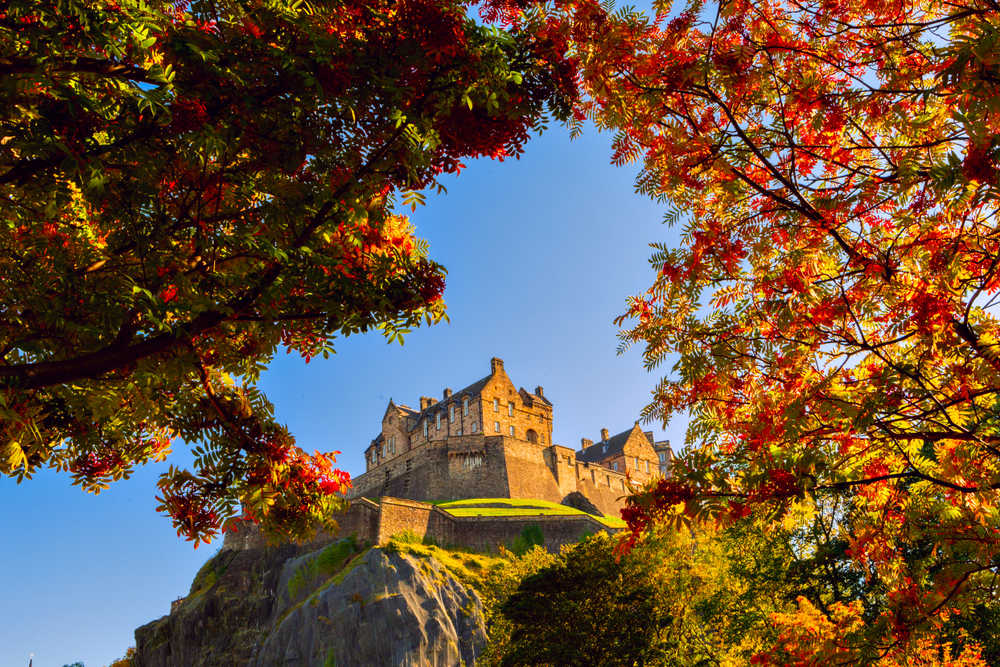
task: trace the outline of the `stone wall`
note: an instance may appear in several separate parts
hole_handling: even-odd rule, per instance
[[[613,471],[598,465],[583,463],[575,463],[578,490],[605,515],[618,517],[621,509],[624,505],[624,497],[627,493],[626,478],[623,473]]]
[[[319,548],[341,537],[355,534],[360,541],[377,544],[381,510],[379,505],[364,498],[360,498],[351,502],[350,506],[346,511],[335,516],[339,529],[337,535],[332,535],[320,530],[311,541],[296,543],[300,547]],[[250,522],[243,521],[238,524],[237,530],[227,532],[224,537],[222,549],[245,550],[266,547],[266,541],[257,526]]]
[[[451,524],[453,518],[442,510],[431,504],[395,498],[382,498],[380,505],[381,510],[377,540],[374,544],[381,546],[387,543],[392,536],[408,531],[414,533],[420,538],[431,537],[442,543],[454,543]]]
[[[348,495],[348,499],[390,497],[427,501],[485,498],[533,499],[564,503],[571,494],[582,493],[603,515],[618,517],[627,492],[625,475],[596,464],[576,462],[573,449],[556,445],[548,447],[505,436],[476,435],[454,436],[443,442],[432,442],[399,456],[352,480],[354,487]]]
[[[459,499],[482,497],[510,497],[504,442],[502,438],[486,437],[480,434],[452,437],[445,441],[427,443],[418,449],[400,455],[351,480],[354,488],[347,494],[349,499],[388,496],[423,501]]]
[[[496,551],[500,545],[509,546],[520,537],[527,526],[538,525],[544,537],[543,546],[551,552],[558,553],[561,546],[578,542],[585,534],[595,534],[601,531],[616,533],[622,529],[609,528],[592,517],[580,515],[566,516],[452,517],[452,537],[450,543],[481,551]]]
[[[434,505],[403,499],[383,497],[379,505],[378,538],[372,543],[379,547],[387,544],[392,536],[409,531],[422,539],[432,539],[443,545],[453,545],[483,551],[496,551],[501,545],[509,546],[521,536],[526,527],[536,525],[540,527],[545,538],[544,546],[555,553],[562,545],[576,543],[584,534],[605,531],[616,534],[621,529],[610,528],[592,517],[584,515],[556,516],[486,516],[456,517]]]
[[[545,548],[556,553],[561,546],[578,542],[584,534],[595,534],[601,531],[616,533],[622,529],[609,527],[589,515],[507,516],[493,516],[487,515],[456,517],[432,504],[384,496],[378,504],[363,498],[353,501],[349,510],[336,517],[341,530],[336,537],[321,532],[309,545],[318,548],[337,539],[355,535],[359,541],[382,547],[395,535],[410,532],[420,538],[433,540],[442,545],[458,546],[483,551],[497,551],[500,546],[509,546],[519,538],[527,527],[536,525],[542,530]],[[223,549],[245,550],[265,546],[258,530],[251,524],[243,524],[239,534],[227,534]]]

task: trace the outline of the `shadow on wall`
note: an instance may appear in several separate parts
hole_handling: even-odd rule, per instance
[[[596,516],[606,516],[586,496],[579,492],[572,492],[563,498],[561,504],[577,509]]]

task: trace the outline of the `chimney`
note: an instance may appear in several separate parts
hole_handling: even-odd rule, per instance
[[[432,398],[423,396],[420,399],[420,407],[421,411],[426,409],[433,405],[436,401]]]
[[[645,431],[643,433],[647,439],[649,441],[650,445],[655,446],[654,435],[653,431]]]
[[[605,442],[609,440],[609,432],[607,428],[602,428],[601,430],[601,434],[602,442]]]
[[[581,438],[581,451],[585,450],[589,447],[593,445],[593,441],[589,439],[585,438]]]
[[[503,360],[494,356],[491,360],[491,375],[495,375],[499,371],[503,371],[504,366],[503,364]]]
[[[537,386],[534,393],[538,396],[543,397],[544,397],[543,388],[542,386]]]
[[[449,388],[445,388],[443,392],[443,398],[446,400],[451,397],[453,393],[451,389]]]

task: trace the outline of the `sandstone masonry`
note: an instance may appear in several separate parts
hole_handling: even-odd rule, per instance
[[[390,401],[382,419],[381,431],[365,451],[367,472],[355,478],[348,499],[388,497],[417,501],[489,498],[537,499],[561,503],[617,517],[627,491],[626,473],[634,483],[645,483],[654,476],[669,475],[670,441],[654,442],[652,432],[642,432],[637,421],[632,428],[613,436],[604,428],[598,443],[583,438],[580,451],[552,443],[553,406],[540,386],[533,392],[517,389],[506,374],[502,359],[492,358],[490,375],[459,391],[445,389],[440,400],[421,396],[419,410]]]

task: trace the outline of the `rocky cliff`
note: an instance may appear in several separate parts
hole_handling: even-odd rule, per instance
[[[404,666],[471,667],[486,642],[482,606],[477,593],[460,582],[436,560],[379,549],[361,549],[349,540],[320,544],[221,551],[200,570],[186,599],[174,604],[171,614],[136,630],[136,667],[389,667]]]

